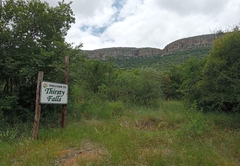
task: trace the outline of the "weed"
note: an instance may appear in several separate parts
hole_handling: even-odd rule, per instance
[[[183,111],[186,117],[186,119],[185,124],[181,126],[180,130],[178,131],[181,136],[193,137],[197,136],[201,136],[205,133],[211,130],[212,129],[212,125],[210,122],[203,113],[202,110],[200,110],[198,111],[196,102],[194,102],[191,107],[188,111]]]
[[[14,139],[14,137],[15,139],[18,133],[17,126],[16,128],[12,128],[2,129],[0,131],[0,142],[3,141],[9,141]]]
[[[194,165],[212,166],[219,165],[228,165],[235,166],[240,165],[240,143],[239,139],[240,135],[239,128],[236,127],[238,115],[232,116],[225,114],[205,114],[201,111],[197,111],[196,107],[193,103],[191,110],[186,110],[181,107],[183,103],[175,101],[168,101],[163,103],[159,109],[152,109],[148,107],[142,107],[133,106],[128,108],[127,112],[122,103],[106,102],[101,105],[91,105],[89,103],[83,107],[83,110],[75,110],[79,114],[85,111],[89,114],[89,118],[82,118],[78,120],[69,121],[65,129],[59,128],[50,128],[40,127],[39,134],[39,140],[32,140],[27,137],[19,139],[14,138],[15,141],[0,142],[0,162],[2,166],[9,165],[65,165],[69,164],[74,165],[107,165],[105,166],[117,165]],[[99,109],[95,114],[94,109]]]

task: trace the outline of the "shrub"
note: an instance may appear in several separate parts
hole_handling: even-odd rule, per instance
[[[203,69],[203,79],[199,83],[199,87],[203,95],[198,101],[199,105],[205,109],[203,110],[215,110],[229,112],[239,112],[240,108],[240,99],[239,95],[240,91],[239,85],[240,81],[240,64],[239,66],[240,60],[240,33],[239,29],[236,29],[232,32],[226,33],[223,37],[219,38],[215,41],[209,56],[208,55],[207,61]]]
[[[178,132],[180,136],[185,136],[190,138],[194,137],[201,136],[208,131],[211,130],[212,126],[212,125],[208,119],[207,119],[202,111],[203,110],[198,110],[196,102],[194,102],[189,110],[185,111],[186,123],[184,123],[184,125],[180,127],[179,132]]]
[[[17,127],[15,128],[8,128],[10,127],[4,129],[0,129],[0,142],[5,141],[9,141],[14,139],[14,137],[15,139],[18,133]]]

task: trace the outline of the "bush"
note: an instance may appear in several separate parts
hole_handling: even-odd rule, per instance
[[[125,107],[123,103],[119,101],[115,102],[103,102],[105,101],[100,102],[88,101],[78,105],[77,109],[78,108],[75,112],[75,116],[79,117],[78,118],[78,120],[83,119],[88,119],[86,120],[93,119],[108,119],[113,117],[114,116],[120,116],[124,113],[125,109]]]
[[[0,129],[0,142],[5,141],[10,141],[17,137],[18,131],[17,126],[16,128],[12,128],[4,126],[6,127],[2,129]]]
[[[179,129],[179,135],[182,136],[188,137],[190,138],[194,137],[201,136],[208,131],[210,131],[212,127],[212,125],[205,116],[202,111],[203,110],[198,111],[197,105],[196,102],[194,102],[189,110],[185,111],[186,121],[185,119],[186,123]]]
[[[240,82],[240,50],[240,32],[237,28],[232,32],[226,33],[223,37],[219,38],[215,41],[209,56],[208,55],[207,61],[203,69],[203,79],[199,83],[199,88],[203,95],[198,100],[198,104],[206,110],[213,110],[229,112],[239,112],[240,108],[240,96],[239,98],[240,90],[239,86]]]

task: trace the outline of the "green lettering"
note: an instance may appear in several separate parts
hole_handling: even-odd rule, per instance
[[[49,96],[47,98],[49,102],[51,100],[53,96]]]
[[[58,90],[51,88],[45,88],[46,95],[47,94],[55,94],[60,96],[61,98],[65,93],[65,91]]]
[[[61,96],[55,96],[57,97],[49,96],[47,98],[48,101],[57,102],[61,102]]]

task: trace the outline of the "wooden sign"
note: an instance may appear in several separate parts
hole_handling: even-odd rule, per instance
[[[67,84],[63,84],[50,82],[42,81],[41,84],[40,99],[40,103],[43,104],[67,104],[68,96],[68,86]]]
[[[41,71],[38,72],[38,76],[36,92],[36,102],[35,111],[34,124],[32,132],[33,139],[38,139],[38,134],[39,126],[41,111],[41,104],[62,104],[62,127],[65,128],[66,126],[66,114],[67,110],[68,90],[68,70],[69,56],[65,56],[65,63],[66,69],[64,75],[64,79],[63,84],[43,81],[43,72]]]

